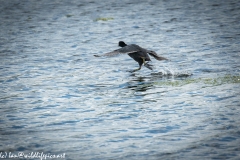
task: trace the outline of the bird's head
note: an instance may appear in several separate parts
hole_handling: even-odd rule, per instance
[[[120,47],[124,47],[128,45],[124,43],[126,42],[120,41],[119,40],[119,45]]]

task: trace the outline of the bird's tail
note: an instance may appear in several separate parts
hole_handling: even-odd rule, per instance
[[[169,59],[159,56],[156,52],[152,51],[149,51],[148,54],[156,59],[160,61],[163,60],[167,60]]]

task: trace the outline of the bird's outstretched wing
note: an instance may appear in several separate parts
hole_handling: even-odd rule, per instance
[[[161,60],[167,60],[169,59],[159,56],[156,52],[152,51],[148,51],[147,53],[151,56],[160,61]]]
[[[97,57],[106,56],[111,56],[109,57],[114,56],[121,54],[126,54],[135,53],[141,50],[135,46],[131,45],[129,45],[124,47],[123,47],[119,49],[115,50],[111,52],[106,53],[102,55],[93,55]]]

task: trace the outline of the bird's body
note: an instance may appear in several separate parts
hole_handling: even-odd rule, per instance
[[[121,48],[105,54],[101,56],[114,56],[120,54],[127,54],[137,62],[139,63],[139,68],[135,70],[133,70],[133,72],[141,69],[142,64],[149,69],[153,70],[152,69],[150,64],[146,63],[146,61],[151,61],[149,55],[153,56],[155,59],[160,60],[167,60],[166,58],[158,56],[154,51],[152,51],[142,48],[139,46],[134,44],[128,45],[127,45],[122,41],[120,41],[119,44],[119,46],[123,48]],[[98,57],[100,56],[96,55],[94,55]]]
[[[143,62],[143,58],[142,57],[146,58],[145,59],[145,61],[151,61],[149,56],[147,55],[149,54],[144,54],[144,52],[138,51],[140,52],[129,53],[128,55],[132,58],[137,62],[138,62],[140,66],[141,65],[145,62]]]

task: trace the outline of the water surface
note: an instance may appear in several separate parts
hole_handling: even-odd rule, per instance
[[[0,37],[0,106],[1,117],[0,122],[0,152],[5,153],[19,153],[42,152],[46,154],[66,154],[65,159],[238,159],[240,155],[240,124],[240,92],[239,88],[240,76],[240,2],[235,0],[223,1],[159,1],[110,1],[106,2],[81,0],[81,1],[37,1],[17,0],[7,1],[1,0],[0,13],[1,26]],[[109,58],[95,58],[93,54],[102,54],[118,48],[117,43],[121,40],[129,44],[134,43],[154,51],[171,60],[159,62],[152,58],[153,72],[144,67],[139,71],[131,74],[128,70],[137,68],[138,64],[126,55]]]

